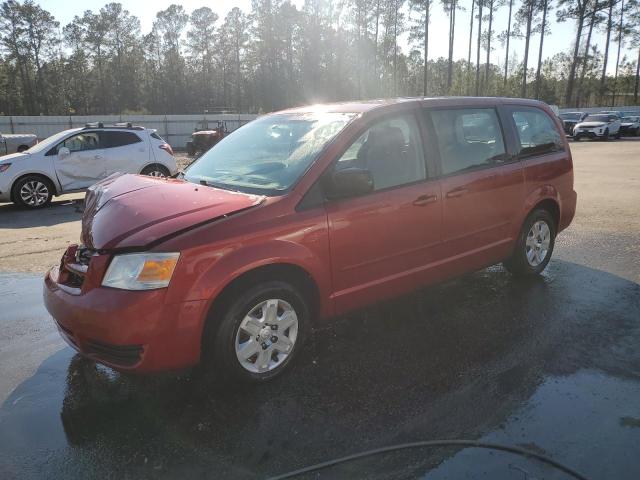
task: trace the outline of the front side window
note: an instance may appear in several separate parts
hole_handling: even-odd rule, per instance
[[[338,161],[336,169],[355,167],[369,170],[374,183],[374,190],[380,190],[426,179],[425,163],[418,125],[413,115],[405,115],[380,121],[369,128],[348,148]]]
[[[312,164],[322,150],[348,123],[355,114],[337,113],[320,113],[278,114],[255,120],[236,130],[222,140],[190,166],[185,173],[185,180],[197,183],[202,183],[221,188],[268,195],[277,195],[290,189]]]
[[[68,138],[58,145],[57,150],[59,151],[61,147],[66,147],[72,152],[77,152],[98,149],[99,147],[99,137],[97,132],[84,132]]]
[[[102,144],[103,148],[113,148],[138,143],[142,141],[139,136],[132,132],[116,131],[101,131]]]
[[[429,112],[436,136],[440,153],[442,174],[447,175],[505,163],[507,159],[501,128],[495,109],[469,108],[464,109],[434,110]]]
[[[558,131],[555,124],[545,112],[536,108],[530,108],[520,107],[513,110],[512,115],[516,125],[521,148],[519,154],[523,156],[534,155],[539,155],[563,150],[564,148],[561,135]]]

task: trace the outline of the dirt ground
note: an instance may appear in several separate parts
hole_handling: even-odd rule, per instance
[[[616,235],[629,235],[640,230],[640,139],[624,139],[619,141],[601,142],[586,141],[571,144],[575,171],[575,188],[578,193],[578,208],[574,223],[560,241],[573,242],[584,241],[585,234],[594,235],[595,241]],[[81,216],[73,201],[82,199],[82,194],[58,196],[49,208],[36,211],[21,210],[10,204],[0,203],[0,272],[42,272],[50,266],[57,263],[68,244],[79,241]],[[177,153],[178,163],[183,167],[191,160],[183,153]],[[628,244],[620,248],[640,250],[640,245]],[[579,238],[571,234],[578,231],[583,232]]]

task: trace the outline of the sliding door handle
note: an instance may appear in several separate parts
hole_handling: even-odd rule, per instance
[[[434,195],[422,195],[417,198],[413,201],[413,205],[418,206],[424,206],[437,201],[437,195],[433,194]]]
[[[461,196],[467,193],[467,188],[463,187],[458,187],[448,192],[446,195],[447,198],[453,198]]]

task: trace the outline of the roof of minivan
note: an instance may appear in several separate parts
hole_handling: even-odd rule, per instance
[[[336,113],[364,113],[373,110],[393,105],[409,103],[421,103],[425,105],[442,106],[450,105],[454,106],[469,105],[491,105],[500,104],[547,105],[542,102],[537,100],[516,98],[498,97],[453,97],[403,97],[344,102],[316,104],[303,106],[283,110],[274,113],[286,114],[293,113],[327,112]]]

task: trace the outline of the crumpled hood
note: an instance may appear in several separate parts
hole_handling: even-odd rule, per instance
[[[603,127],[608,124],[602,122],[581,122],[576,125],[577,128],[594,128]]]
[[[82,243],[91,249],[105,249],[143,247],[162,238],[255,206],[263,201],[265,197],[228,191],[190,183],[183,180],[159,178],[128,174],[124,175],[115,174],[90,187],[85,198],[85,210],[82,220]]]

